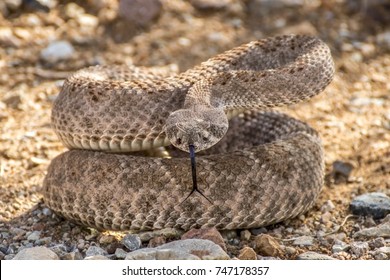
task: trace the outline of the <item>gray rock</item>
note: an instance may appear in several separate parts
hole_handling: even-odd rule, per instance
[[[370,193],[358,196],[350,203],[350,208],[353,214],[358,215],[371,215],[373,218],[378,219],[384,218],[388,214],[390,214],[390,198],[383,193],[377,193],[373,192],[375,193]]]
[[[128,253],[126,256],[125,260],[200,260],[200,258],[192,254],[187,253],[172,249],[157,249],[157,247],[155,248],[148,248],[142,249]]]
[[[350,177],[351,173],[354,168],[352,164],[347,162],[339,161],[334,161],[333,164],[332,175],[337,183],[344,182],[348,181],[349,177]]]
[[[117,259],[125,259],[127,254],[127,252],[120,248],[117,248],[115,251],[115,255]]]
[[[315,252],[310,251],[303,253],[297,256],[297,260],[335,260],[335,258],[333,258],[327,255],[322,254]]]
[[[376,260],[387,260],[389,259],[388,255],[387,255],[384,253],[378,252],[380,253],[375,254],[375,256],[374,256]]]
[[[221,247],[217,245],[213,242],[208,240],[198,239],[188,239],[186,240],[180,240],[171,242],[160,246],[155,248],[164,249],[171,249],[180,251],[195,255],[203,259],[211,259],[216,260],[225,259],[229,259],[229,256],[225,253]]]
[[[42,211],[42,213],[46,216],[50,216],[54,213],[50,210],[52,209],[47,208],[43,208]]]
[[[74,48],[69,42],[65,41],[52,41],[46,48],[41,51],[40,55],[41,59],[47,62],[52,63],[59,62],[57,61],[70,59],[73,55],[75,51]]]
[[[387,238],[385,237],[390,237],[390,221],[383,223],[375,227],[373,227],[361,230],[357,232],[353,235],[354,238],[371,237],[382,237]]]
[[[380,237],[379,238],[375,238],[375,239],[368,242],[369,245],[371,249],[373,249],[383,247],[387,244],[386,243],[384,239],[385,238]]]
[[[92,256],[88,256],[83,259],[85,260],[109,260],[109,258],[105,256],[101,255],[94,255]]]
[[[138,25],[145,26],[152,22],[152,21],[158,17],[161,12],[162,8],[162,3],[158,0],[120,0],[119,5],[118,15],[123,19],[130,22],[134,23]]]
[[[16,255],[13,259],[16,260],[57,260],[60,258],[54,252],[49,249],[45,247],[35,247],[31,248],[27,248],[22,250],[18,253]]]
[[[4,253],[5,255],[8,250],[8,246],[4,245],[5,244],[0,244],[0,252]]]
[[[269,232],[268,231],[265,227],[261,227],[261,228],[250,229],[251,234],[256,236],[257,235],[265,233]]]
[[[50,251],[51,250],[58,255],[61,260],[68,252],[68,250],[66,246],[62,244],[57,244],[59,245],[56,245],[52,247],[50,247]]]
[[[104,256],[108,254],[105,250],[97,246],[91,246],[87,249],[86,253],[86,257],[99,255]]]
[[[135,251],[127,254],[126,259],[212,259],[216,260],[223,259],[229,259],[229,256],[225,253],[221,247],[217,245],[213,242],[208,240],[198,239],[187,239],[185,240],[179,240],[164,244],[155,248],[148,248]]]
[[[140,248],[142,243],[140,238],[138,235],[134,234],[127,234],[127,235],[123,237],[122,241],[121,241],[123,245],[131,251],[132,251],[136,250]]]
[[[369,248],[368,242],[362,242],[358,241],[360,242],[353,242],[350,249],[353,254],[357,257],[360,257],[364,255],[368,252]]]
[[[27,236],[27,240],[32,241],[37,241],[40,237],[41,232],[39,231],[34,231]]]
[[[4,260],[13,260],[15,256],[15,254],[7,254],[9,255],[5,255]]]
[[[43,245],[47,245],[51,243],[52,242],[52,238],[49,236],[50,237],[45,237],[37,240],[37,241],[34,242],[35,245],[39,246]]]
[[[314,241],[313,237],[309,236],[301,236],[294,240],[293,245],[300,246],[311,246],[313,245],[313,241]]]
[[[386,246],[379,248],[374,252],[377,253],[381,253],[386,254],[389,258],[390,256],[390,247]]]
[[[346,243],[339,240],[338,239],[332,247],[332,253],[346,252],[350,247],[350,245],[346,244]]]

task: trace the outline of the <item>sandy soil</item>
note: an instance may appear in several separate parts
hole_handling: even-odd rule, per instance
[[[330,46],[336,65],[336,75],[333,82],[323,93],[306,103],[293,106],[282,110],[310,124],[321,133],[326,153],[326,184],[314,208],[306,214],[281,226],[299,228],[305,226],[316,231],[330,232],[336,229],[350,213],[349,204],[354,197],[363,193],[376,191],[390,194],[390,50],[389,7],[380,0],[367,5],[362,1],[333,0],[329,1],[298,1],[306,4],[269,4],[273,1],[223,1],[228,3],[224,8],[199,10],[186,1],[164,1],[160,16],[144,26],[134,24],[117,17],[117,2],[113,0],[99,1],[90,0],[73,2],[61,1],[47,12],[24,7],[9,11],[4,8],[0,20],[0,225],[2,233],[8,231],[11,235],[3,235],[3,245],[23,239],[12,232],[12,228],[43,231],[45,236],[53,236],[53,240],[61,240],[63,231],[70,225],[59,218],[50,218],[50,224],[43,223],[42,200],[39,192],[50,160],[65,150],[50,127],[50,110],[64,77],[73,71],[88,65],[132,63],[145,66],[158,66],[175,63],[181,71],[189,68],[220,52],[250,41],[279,34],[306,33],[319,36]],[[40,57],[41,52],[52,40],[64,40],[72,44],[74,51],[69,58],[54,63]],[[349,218],[338,233],[343,233],[346,241],[360,228],[375,225],[378,221],[362,217]],[[354,168],[349,176],[336,175],[332,166],[338,160]],[[319,242],[308,249],[329,254],[332,243]],[[324,220],[322,207],[329,199],[336,207],[330,210],[331,216]],[[230,249],[232,257],[237,254],[240,245]],[[290,238],[288,232],[281,231],[279,238]],[[297,248],[297,253],[305,251],[309,248]],[[347,254],[344,258],[354,258]]]

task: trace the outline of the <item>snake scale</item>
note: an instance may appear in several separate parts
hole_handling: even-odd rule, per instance
[[[130,66],[95,66],[80,70],[66,80],[53,106],[52,117],[53,126],[60,139],[70,150],[52,160],[43,184],[44,202],[58,214],[77,223],[103,230],[146,230],[170,227],[185,229],[214,226],[219,229],[255,228],[279,222],[297,216],[312,206],[323,185],[324,169],[323,149],[317,132],[306,124],[283,114],[272,111],[273,107],[292,104],[308,99],[324,90],[333,78],[334,66],[329,48],[319,38],[303,35],[284,35],[251,42],[222,53],[181,74],[172,74],[159,69]],[[191,168],[188,152],[191,144],[197,153],[196,163],[199,192],[190,193],[192,188]],[[175,156],[163,158],[143,155],[142,151],[157,149],[167,145]]]

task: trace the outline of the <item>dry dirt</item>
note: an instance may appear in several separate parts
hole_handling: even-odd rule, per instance
[[[69,73],[83,67],[96,64],[113,64],[132,63],[145,66],[158,66],[175,63],[182,72],[214,55],[243,43],[273,35],[295,33],[307,33],[319,36],[331,47],[336,66],[336,75],[333,82],[323,93],[309,101],[283,110],[296,117],[307,122],[317,129],[322,137],[326,153],[326,184],[313,210],[280,226],[297,228],[305,226],[316,231],[330,232],[336,229],[349,214],[349,204],[356,195],[375,191],[390,194],[390,31],[389,6],[383,1],[349,1],[345,0],[317,1],[283,1],[306,4],[288,5],[269,4],[273,1],[226,1],[228,6],[218,9],[199,10],[186,1],[164,1],[160,16],[145,26],[135,25],[117,17],[117,3],[113,0],[90,1],[60,1],[47,12],[24,7],[0,14],[0,225],[1,232],[10,231],[11,235],[3,235],[3,244],[8,244],[24,238],[12,233],[12,228],[22,228],[26,231],[38,230],[60,242],[65,228],[72,229],[71,236],[77,227],[59,218],[50,218],[48,224],[40,215],[44,206],[39,192],[50,160],[65,150],[50,127],[50,110],[64,77]],[[72,56],[64,61],[48,62],[40,57],[40,53],[53,40],[65,40],[72,44],[75,50]],[[359,229],[380,223],[369,218],[351,217],[339,230],[346,242]],[[354,168],[349,177],[335,176],[332,165],[336,160],[350,164]],[[319,242],[309,248],[297,248],[297,253],[309,250],[330,254],[332,241]],[[329,220],[323,221],[321,208],[329,199],[335,205]],[[244,244],[238,244],[236,249],[228,249],[233,257]],[[282,231],[281,239],[289,239],[289,234]],[[353,258],[347,253],[344,258]]]

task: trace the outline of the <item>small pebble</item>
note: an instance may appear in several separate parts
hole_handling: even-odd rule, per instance
[[[51,250],[58,255],[60,259],[62,259],[64,255],[68,253],[67,247],[66,246],[62,244],[57,244],[59,245],[56,245],[52,247],[50,247],[50,251]]]
[[[47,245],[51,243],[52,241],[52,237],[49,236],[49,237],[42,238],[35,241],[34,244],[39,246],[43,245]]]
[[[34,247],[32,248],[28,248],[24,249],[17,253],[13,259],[16,260],[57,260],[59,259],[58,255],[49,249],[45,247]]]
[[[243,241],[249,241],[251,237],[251,232],[248,230],[244,230],[240,232],[240,239]]]
[[[293,245],[300,246],[311,246],[313,245],[313,241],[314,241],[313,237],[309,236],[301,236],[297,238],[296,238],[293,243]]]
[[[54,213],[48,208],[43,208],[42,213],[46,216],[50,216]]]
[[[200,258],[192,254],[172,249],[167,249],[147,248],[146,248],[134,251],[127,254],[125,260],[200,260]]]
[[[257,255],[255,251],[251,248],[246,246],[240,250],[238,257],[238,259],[243,260],[255,260],[257,259]]]
[[[74,252],[67,253],[63,255],[64,256],[60,258],[63,260],[82,260],[83,258],[80,252],[78,251],[72,251]]]
[[[284,251],[287,253],[285,254],[292,255],[296,254],[297,250],[293,247],[287,246],[285,246]]]
[[[27,236],[27,240],[32,241],[36,241],[40,238],[41,232],[39,231],[33,231],[32,233]]]
[[[15,254],[7,254],[9,255],[5,255],[4,260],[13,260],[15,258]]]
[[[314,252],[309,251],[304,253],[303,253],[297,256],[297,260],[335,260],[335,258],[333,258],[327,255]]]
[[[350,209],[354,215],[371,215],[375,219],[379,219],[383,218],[388,214],[390,214],[390,198],[383,193],[377,193],[373,192],[375,193],[370,193],[361,195],[355,198],[350,204]]]
[[[337,253],[341,252],[346,251],[350,248],[350,245],[346,244],[345,242],[339,241],[340,242],[335,242],[335,243],[332,247],[332,253]]]
[[[374,252],[379,253],[381,253],[386,254],[389,258],[390,256],[390,247],[384,246],[380,248],[379,248]]]
[[[109,235],[102,235],[99,239],[99,243],[105,245],[105,244],[109,244],[115,242],[116,240],[115,236]]]
[[[262,228],[250,229],[251,234],[256,236],[257,235],[264,234],[262,233],[266,233],[269,231],[264,227],[260,227]]]
[[[389,256],[387,254],[379,252],[380,253],[375,254],[375,259],[378,260],[388,260],[389,258]]]
[[[117,259],[125,259],[127,254],[127,252],[120,248],[117,248],[115,251],[115,255]]]
[[[120,0],[119,5],[118,15],[123,19],[129,22],[131,22],[141,26],[145,26],[149,24],[158,17],[162,10],[162,5],[160,0]]]
[[[54,41],[49,44],[46,48],[41,51],[40,55],[41,59],[42,59],[47,62],[53,63],[57,62],[61,60],[65,60],[70,59],[73,55],[75,51],[72,45],[67,41]]]
[[[262,234],[257,236],[254,238],[254,248],[257,253],[263,256],[267,256],[278,257],[283,256],[283,252],[277,240],[271,236],[266,234]]]
[[[160,259],[163,257],[167,259],[172,257],[172,254],[186,258],[191,257],[187,255],[193,255],[192,259],[196,258],[215,260],[229,259],[228,255],[224,252],[222,248],[213,242],[208,240],[198,239],[187,239],[185,240],[179,240],[175,241],[159,246],[155,248],[147,248],[138,250],[127,254],[126,259],[136,259],[149,257],[153,259]],[[170,252],[166,252],[167,249]],[[158,255],[162,253],[164,255]]]
[[[352,171],[354,168],[352,164],[347,162],[340,161],[337,161],[333,162],[333,167],[332,174],[337,184],[338,183],[343,182],[347,182],[350,176]]]
[[[104,256],[107,255],[107,252],[103,249],[99,247],[95,246],[89,246],[89,247],[86,252],[86,257],[100,255]]]
[[[157,237],[153,237],[150,241],[149,239],[148,247],[150,248],[157,247],[166,243],[166,238],[163,236],[155,236]]]
[[[197,229],[192,229],[185,233],[181,238],[182,240],[189,239],[204,239],[209,240],[220,246],[224,251],[226,251],[226,247],[224,239],[218,230],[214,227],[213,228]]]
[[[123,245],[131,251],[132,251],[136,250],[140,248],[142,243],[140,237],[136,234],[127,234],[127,235],[123,237],[122,241],[121,241]]]
[[[369,246],[367,242],[363,242],[357,241],[359,242],[355,242],[351,243],[351,247],[350,249],[353,254],[358,258],[364,255],[368,252],[369,248]]]
[[[109,258],[105,256],[101,255],[94,255],[92,256],[88,256],[83,259],[85,260],[109,260]]]
[[[368,242],[370,248],[373,249],[383,247],[387,244],[386,243],[384,239],[385,238],[380,237],[379,238],[375,238],[375,239]]]
[[[326,213],[331,211],[336,208],[335,207],[335,206],[331,200],[327,200],[321,207],[321,211],[322,213]]]

